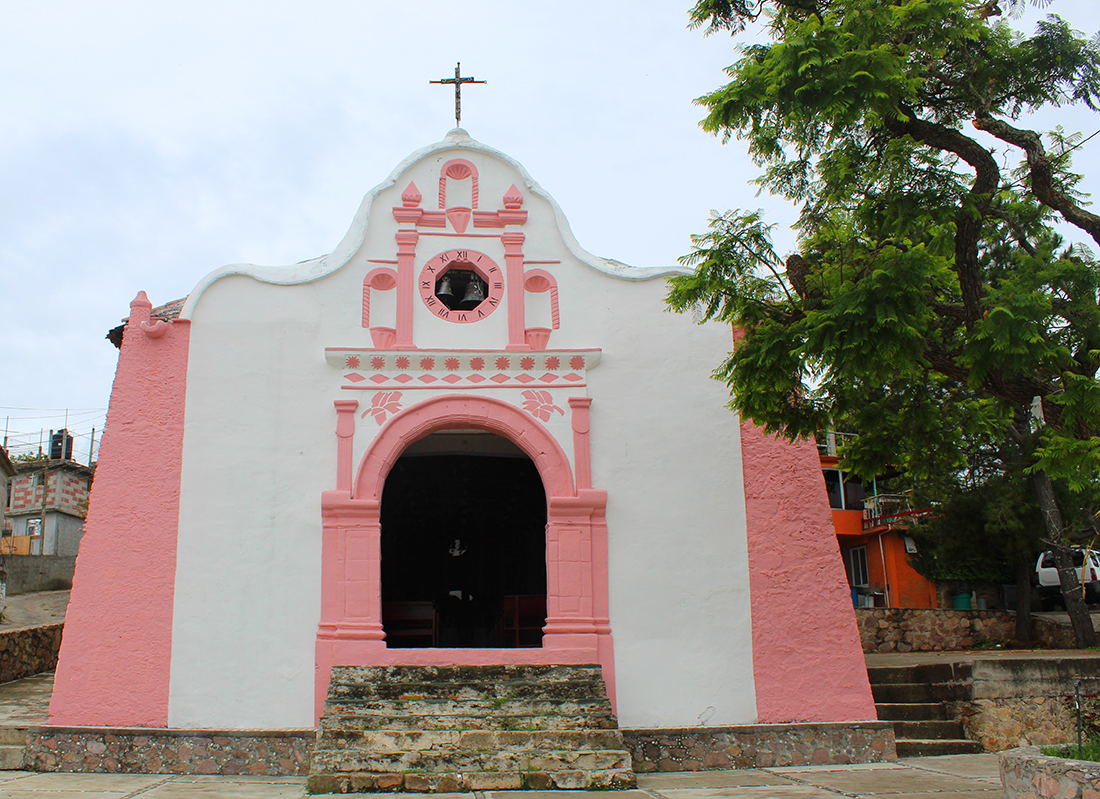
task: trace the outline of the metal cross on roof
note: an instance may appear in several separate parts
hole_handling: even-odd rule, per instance
[[[460,74],[460,62],[457,62],[455,71],[454,78],[429,81],[433,84],[454,84],[455,88],[455,109],[456,127],[461,127],[461,86],[465,83],[474,83],[483,84],[487,82],[483,80],[479,81],[471,77],[462,77]]]

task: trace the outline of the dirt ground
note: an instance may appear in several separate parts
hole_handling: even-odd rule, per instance
[[[7,597],[0,622],[0,631],[26,627],[54,624],[64,621],[70,593],[68,590],[30,593]]]

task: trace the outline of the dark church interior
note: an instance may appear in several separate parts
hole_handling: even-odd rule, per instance
[[[410,446],[387,475],[381,506],[381,556],[383,623],[388,647],[499,648],[541,646],[546,614],[546,498],[541,478],[533,462],[507,439],[480,431],[463,430],[439,432]]]

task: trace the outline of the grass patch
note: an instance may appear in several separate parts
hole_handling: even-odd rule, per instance
[[[1041,747],[1041,751],[1044,755],[1048,756],[1087,761],[1100,762],[1100,738],[1093,738],[1085,741],[1079,751],[1076,743],[1046,746]]]

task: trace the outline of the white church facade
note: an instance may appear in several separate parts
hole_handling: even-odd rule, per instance
[[[733,342],[730,328],[664,312],[667,269],[636,269],[589,254],[575,239],[560,208],[517,162],[458,130],[412,155],[366,196],[344,240],[327,256],[286,267],[231,266],[212,272],[177,306],[157,315],[143,293],[130,306],[49,712],[51,725],[175,729],[304,729],[316,724],[333,665],[600,664],[621,727],[665,728],[795,722],[859,722],[876,718],[815,448],[767,437],[728,411],[724,386],[709,375]]]

